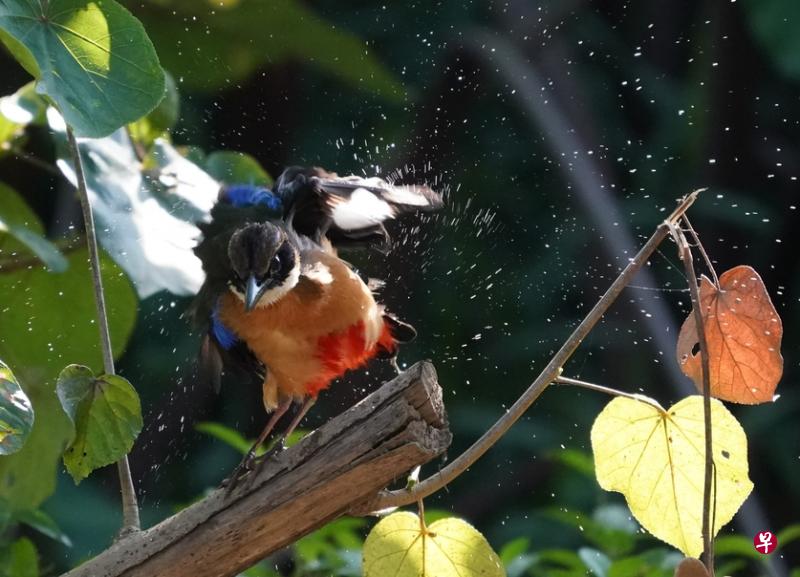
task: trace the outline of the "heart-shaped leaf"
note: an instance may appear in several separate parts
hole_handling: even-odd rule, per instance
[[[114,0],[92,1],[76,0],[0,0],[0,28],[4,33],[0,38],[37,80],[37,91],[51,98],[78,135],[93,137],[104,136],[146,114],[156,106],[164,95],[164,75],[153,46],[139,21]]]
[[[390,515],[380,521],[372,530],[365,541],[363,549],[364,577],[383,577],[387,575],[399,577],[505,577],[505,571],[499,558],[481,533],[463,520],[455,518],[446,518],[436,521],[427,527],[423,526],[418,516],[409,512],[398,512]]]
[[[63,454],[65,466],[77,484],[95,469],[113,463],[129,452],[142,427],[142,418],[139,398],[133,386],[125,379],[117,375],[100,375],[96,377],[88,367],[77,365],[70,365],[63,370],[57,381],[57,394],[65,411],[74,425],[74,438]]]
[[[591,433],[597,479],[603,489],[622,492],[634,516],[644,528],[657,537],[676,547],[688,556],[697,557],[702,551],[702,519],[705,457],[704,438],[703,400],[701,396],[690,396],[665,411],[653,400],[642,401],[620,397],[611,401],[596,418]],[[716,472],[715,480],[716,494],[712,494],[712,505],[715,509],[715,533],[731,520],[754,486],[748,477],[747,440],[742,427],[720,401],[712,398],[713,456]]]
[[[783,371],[783,359],[779,350],[783,331],[781,321],[771,301],[763,282],[757,272],[749,266],[741,265],[721,274],[719,290],[706,276],[702,277],[700,285],[700,305],[709,353],[711,395],[724,400],[746,404],[755,404],[771,401]],[[703,388],[701,358],[698,348],[698,333],[693,313],[689,314],[680,331],[677,348],[677,355],[682,371],[693,380],[701,393]]]

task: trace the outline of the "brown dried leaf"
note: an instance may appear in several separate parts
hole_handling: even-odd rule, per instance
[[[740,265],[721,274],[719,291],[706,276],[701,277],[700,290],[701,308],[709,351],[710,383],[711,395],[724,400],[745,404],[755,404],[771,401],[783,369],[783,359],[780,353],[780,344],[783,330],[781,321],[771,301],[763,282],[757,272],[749,266]],[[698,334],[693,314],[691,312],[681,328],[677,346],[677,358],[683,372],[692,379],[701,392],[703,387],[701,357],[699,353]]]
[[[709,577],[709,573],[703,564],[698,560],[694,558],[684,558],[678,565],[674,574],[674,577]]]

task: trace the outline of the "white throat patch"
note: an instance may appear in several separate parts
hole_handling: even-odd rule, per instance
[[[256,304],[257,308],[267,307],[273,304],[279,300],[294,288],[298,284],[300,276],[300,267],[296,260],[296,263],[283,283],[267,290],[262,295]],[[233,292],[240,301],[244,302],[246,296],[234,286],[229,284],[229,289]]]

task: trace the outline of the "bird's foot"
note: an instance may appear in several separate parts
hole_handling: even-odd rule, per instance
[[[227,497],[234,489],[238,485],[239,481],[254,470],[257,461],[255,452],[252,448],[237,466],[229,477],[222,481],[221,486],[225,488],[225,496]]]
[[[399,375],[403,373],[401,372],[403,372],[399,366],[397,359],[397,355],[390,357],[389,361],[391,365],[395,370],[398,376]]]
[[[267,451],[263,454],[254,458],[251,467],[251,473],[245,480],[248,486],[252,484],[256,477],[258,477],[263,468],[267,462],[286,449],[285,442],[285,438],[282,437]]]
[[[270,449],[256,459],[257,470],[260,471],[263,467],[266,462],[273,458],[278,454],[282,452],[286,449],[285,441],[285,437],[280,437]]]

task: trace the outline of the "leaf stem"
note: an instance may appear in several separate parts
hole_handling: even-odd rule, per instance
[[[406,505],[417,501],[443,488],[471,466],[502,437],[505,433],[525,412],[541,394],[547,386],[560,376],[562,368],[577,348],[661,243],[675,226],[680,218],[693,203],[700,191],[694,191],[683,198],[678,206],[668,218],[658,226],[653,234],[564,343],[540,374],[511,407],[471,446],[443,469],[408,489],[381,492],[372,499],[354,509],[353,514],[357,514]]]
[[[653,399],[644,395],[626,392],[618,389],[567,377],[560,376],[553,380],[553,383],[576,386],[604,393],[609,395],[623,397],[647,404],[657,409],[662,413],[667,412],[659,403]]]
[[[673,226],[671,233],[678,247],[680,256],[685,268],[692,302],[692,312],[697,330],[701,359],[702,373],[705,440],[705,459],[703,505],[702,537],[705,554],[705,565],[710,577],[714,577],[714,543],[712,535],[713,529],[710,522],[712,504],[711,499],[714,465],[713,458],[710,383],[710,365],[708,353],[708,344],[705,331],[703,314],[701,308],[701,302],[691,249],[684,233],[678,226]]]
[[[104,368],[105,374],[115,375],[115,369],[102,281],[102,276],[92,209],[89,201],[82,161],[77,143],[71,128],[68,124],[66,132],[75,168],[78,192],[83,213],[94,291]],[[120,482],[123,513],[123,526],[120,533],[121,536],[140,530],[140,523],[137,499],[128,461],[127,456],[123,456],[117,463]]]

